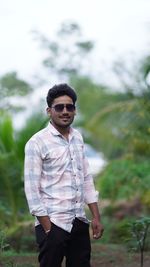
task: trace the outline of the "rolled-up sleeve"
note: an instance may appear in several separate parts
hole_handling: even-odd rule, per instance
[[[33,140],[31,140],[26,144],[25,149],[25,153],[24,172],[24,182],[25,192],[29,208],[32,215],[39,216],[45,216],[47,215],[47,211],[43,204],[41,200],[40,187],[40,182],[42,170],[42,159],[41,155],[40,150],[37,143]]]

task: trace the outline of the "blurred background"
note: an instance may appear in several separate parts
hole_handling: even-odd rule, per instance
[[[101,242],[107,244],[123,244],[132,239],[128,224],[140,218],[149,218],[150,212],[150,166],[149,162],[150,152],[150,17],[150,0],[91,0],[35,1],[6,0],[1,2],[0,12],[1,16],[0,28],[1,32],[0,53],[1,62],[0,67],[0,200],[0,251],[11,249],[18,251],[34,251],[34,220],[29,213],[24,193],[23,182],[24,147],[28,139],[36,132],[46,126],[48,119],[46,113],[46,104],[45,100],[48,89],[55,84],[61,82],[68,82],[78,93],[77,114],[74,124],[83,134],[86,145],[86,151],[94,178],[96,187],[100,192],[100,207],[105,227],[105,234]],[[147,238],[146,249],[150,248],[150,238]],[[127,242],[130,247],[132,242]]]

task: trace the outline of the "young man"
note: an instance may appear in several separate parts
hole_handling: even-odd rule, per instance
[[[39,257],[40,267],[60,267],[65,255],[66,258],[66,267],[90,267],[90,253],[91,249],[89,233],[89,222],[85,214],[84,205],[87,204],[92,214],[92,220],[91,224],[93,233],[93,238],[97,239],[101,237],[103,232],[103,227],[100,221],[100,215],[97,203],[97,193],[94,187],[93,179],[89,171],[89,166],[84,153],[84,144],[81,134],[70,126],[73,122],[76,110],[75,103],[77,99],[76,93],[71,87],[66,84],[57,84],[48,91],[47,100],[47,112],[50,117],[50,122],[47,127],[35,134],[27,143],[25,149],[25,191],[31,214],[35,216],[36,220],[35,225],[36,238],[39,246]]]

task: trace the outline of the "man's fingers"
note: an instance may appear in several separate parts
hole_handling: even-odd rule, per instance
[[[101,237],[103,234],[104,229],[102,229],[98,232],[93,234],[93,238],[97,239]]]

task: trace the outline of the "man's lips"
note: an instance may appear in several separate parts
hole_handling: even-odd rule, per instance
[[[61,119],[69,119],[71,117],[69,116],[60,116]]]
[[[66,121],[70,119],[70,117],[61,117],[60,119],[64,121]]]

